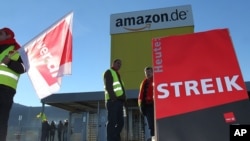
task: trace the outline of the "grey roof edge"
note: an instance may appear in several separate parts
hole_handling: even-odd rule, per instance
[[[41,98],[41,102],[46,104],[53,103],[63,102],[68,103],[66,102],[89,101],[96,101],[100,100],[100,101],[104,100],[104,91],[93,91],[91,92],[82,92],[64,93],[55,93],[46,97],[42,99]],[[127,99],[135,99],[139,96],[138,95],[139,90],[126,90]]]
[[[247,81],[245,82],[247,91],[250,92],[250,81]]]

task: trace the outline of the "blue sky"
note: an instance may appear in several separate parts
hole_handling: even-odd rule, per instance
[[[79,0],[77,1],[63,0],[13,0],[1,2],[0,15],[0,27],[10,27],[15,31],[16,39],[21,45],[25,44],[50,26],[70,11],[74,11],[73,26],[73,54],[72,75],[63,77],[61,89],[58,93],[77,92],[103,91],[103,84],[102,75],[105,70],[110,67],[110,17],[111,14],[169,7],[184,5],[188,4],[192,6],[194,20],[195,32],[199,32],[213,29],[224,28],[228,28],[230,32],[236,53],[243,76],[244,81],[250,81],[250,70],[249,66],[250,54],[250,35],[249,37],[250,30],[249,25],[250,1],[246,0],[208,0],[204,1],[196,0]],[[27,74],[23,74],[20,80],[14,102],[28,106],[41,106],[40,100],[36,94],[31,82]]]

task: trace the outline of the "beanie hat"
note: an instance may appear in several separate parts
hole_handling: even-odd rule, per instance
[[[0,30],[1,30],[5,32],[6,32],[6,34],[11,36],[11,38],[5,40],[0,42],[0,46],[2,44],[8,45],[13,44],[15,46],[15,50],[17,50],[21,47],[16,41],[14,37],[15,37],[15,36],[14,32],[9,28],[5,27],[1,29]]]
[[[15,35],[14,32],[9,28],[5,28],[7,27],[0,29],[4,31],[8,34],[6,35],[10,35],[12,39],[13,37],[14,39]]]

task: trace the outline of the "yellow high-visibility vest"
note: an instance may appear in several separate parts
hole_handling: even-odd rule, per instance
[[[124,94],[122,87],[122,84],[120,82],[117,74],[116,71],[112,70],[114,69],[109,69],[113,78],[113,90],[115,93],[116,97],[118,97],[122,95],[123,94]],[[109,100],[110,98],[108,92],[105,87],[104,85],[105,97],[105,101]]]
[[[11,87],[11,88],[15,89],[17,88],[17,84],[20,76],[21,75],[17,73],[9,68],[5,65],[4,64],[0,64],[0,84]],[[1,61],[7,54],[8,56],[9,52],[14,51],[14,46],[11,46],[9,47],[4,51],[0,54]],[[19,57],[20,56],[19,53],[14,53],[16,54],[12,55],[10,59],[16,61]]]

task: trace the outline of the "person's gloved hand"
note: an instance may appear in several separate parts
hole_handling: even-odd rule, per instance
[[[141,115],[144,115],[144,106],[142,104],[140,107],[139,105],[139,110]]]
[[[2,61],[2,63],[5,63],[3,64],[8,65],[9,61],[10,63],[10,58],[7,56],[5,56]]]
[[[143,116],[142,110],[140,105],[139,108],[140,114],[142,114]]]

